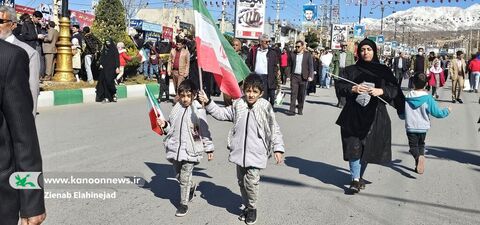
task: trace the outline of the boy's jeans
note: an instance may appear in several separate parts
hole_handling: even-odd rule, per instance
[[[420,155],[424,155],[425,151],[425,143],[426,133],[407,133],[408,140],[410,149],[409,151],[416,160],[417,160]]]
[[[362,178],[367,166],[367,163],[365,162],[361,162],[361,160],[359,159],[350,159],[349,162],[350,171],[352,179],[353,180]]]
[[[330,86],[330,77],[326,74],[330,71],[328,66],[324,65],[322,67],[321,81],[321,85],[322,87],[326,87],[329,88]]]
[[[241,193],[244,204],[246,208],[252,209],[256,209],[256,203],[258,199],[259,191],[260,169],[252,167],[245,168],[237,165],[236,169],[237,171],[237,178]]]
[[[155,77],[156,74],[159,74],[158,64],[151,64],[150,67],[148,78],[152,78]]]
[[[180,185],[180,204],[185,205],[187,205],[189,200],[189,196],[191,187],[193,187],[195,183],[192,180],[192,174],[195,163],[193,162],[181,161],[181,162],[173,160],[172,162],[175,175]]]

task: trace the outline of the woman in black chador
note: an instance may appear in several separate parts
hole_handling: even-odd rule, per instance
[[[114,42],[110,38],[110,40],[105,41],[100,59],[100,71],[96,88],[96,101],[104,103],[109,102],[117,102],[116,93],[116,89],[114,80],[118,72],[120,63],[119,62],[119,53]]]
[[[358,46],[357,55],[360,57],[356,64],[346,67],[345,72],[345,78],[350,80],[360,85],[353,85],[339,79],[337,83],[340,95],[346,97],[346,103],[336,123],[341,127],[341,136],[343,148],[343,156],[345,161],[349,161],[350,172],[352,177],[352,181],[349,190],[356,193],[365,187],[365,182],[362,177],[368,163],[386,163],[391,161],[391,122],[386,108],[386,104],[377,97],[379,97],[388,102],[394,100],[399,92],[396,80],[392,72],[387,66],[380,64],[378,57],[376,44],[372,40],[365,39]]]

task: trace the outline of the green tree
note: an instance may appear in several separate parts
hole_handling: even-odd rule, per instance
[[[319,44],[319,39],[316,33],[312,32],[308,32],[305,36],[305,41],[307,44],[307,46],[313,49],[317,48]]]
[[[126,22],[125,9],[122,4],[120,0],[100,0],[96,8],[95,13],[95,18],[92,29],[93,32],[102,42],[111,38],[115,42],[124,42],[127,48],[133,46],[133,43],[126,32]]]

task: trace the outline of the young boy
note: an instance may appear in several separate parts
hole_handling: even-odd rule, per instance
[[[237,178],[245,208],[239,218],[247,224],[255,224],[257,216],[256,205],[258,199],[259,193],[260,170],[266,168],[268,158],[273,151],[277,165],[283,161],[284,146],[281,133],[278,125],[276,121],[273,109],[270,103],[266,100],[261,98],[264,92],[261,78],[257,74],[252,74],[245,79],[243,85],[244,97],[234,100],[232,105],[227,107],[219,107],[202,92],[199,97],[199,100],[205,103],[207,111],[217,120],[230,121],[234,123],[233,128],[230,130],[227,142],[227,148],[230,150],[229,161],[236,164]]]
[[[192,199],[196,190],[196,184],[192,180],[192,173],[194,166],[198,164],[202,158],[203,151],[207,153],[209,161],[213,159],[214,146],[212,142],[206,118],[206,113],[201,104],[195,100],[199,91],[191,80],[184,80],[179,86],[178,90],[179,100],[174,106],[170,114],[168,121],[164,121],[160,118],[157,119],[158,125],[162,127],[167,134],[164,141],[167,160],[172,163],[176,177],[180,185],[180,204],[175,214],[178,218],[184,216],[188,211],[187,203]]]
[[[420,174],[424,174],[425,160],[424,154],[425,148],[425,140],[426,134],[430,126],[429,114],[437,118],[444,118],[448,116],[451,110],[451,107],[440,109],[432,96],[424,89],[427,83],[427,76],[422,73],[417,73],[412,77],[412,82],[414,89],[406,95],[405,112],[405,123],[410,150],[409,151],[415,159],[415,164],[416,166],[415,171]]]

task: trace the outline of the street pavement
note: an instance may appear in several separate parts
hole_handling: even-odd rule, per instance
[[[480,114],[479,94],[463,93],[464,104],[450,104],[450,87],[440,90],[440,105],[452,107],[453,113],[446,119],[432,119],[432,128],[427,135],[426,171],[422,176],[413,171],[414,161],[408,152],[408,144],[403,122],[396,115],[395,111],[389,106],[389,112],[392,122],[392,143],[393,161],[387,165],[369,165],[364,178],[371,182],[360,194],[350,195],[344,193],[350,180],[347,162],[343,161],[339,127],[334,124],[341,109],[334,107],[336,101],[334,89],[317,89],[317,93],[307,97],[303,116],[288,116],[284,114],[288,107],[290,95],[286,95],[284,105],[278,108],[276,116],[284,137],[286,151],[284,164],[277,166],[272,158],[262,174],[257,224],[418,224],[480,224],[480,138],[477,121]],[[139,174],[144,178],[145,184],[136,186],[101,188],[94,186],[66,188],[58,187],[45,189],[50,193],[64,193],[73,191],[116,192],[114,199],[78,199],[72,198],[46,199],[47,217],[45,224],[136,224],[140,225],[155,224],[234,225],[243,223],[236,218],[240,212],[241,198],[236,180],[235,165],[227,161],[226,138],[232,123],[216,121],[209,115],[208,119],[215,146],[215,159],[209,163],[205,158],[194,170],[194,180],[198,183],[197,196],[189,206],[189,213],[181,219],[174,216],[179,199],[179,187],[173,177],[171,165],[165,158],[163,138],[150,131],[145,98],[121,100],[117,103],[72,105],[40,109],[37,118],[37,126],[42,153],[45,173],[59,173],[77,175],[81,173],[106,175],[111,174],[123,175]],[[171,104],[161,103],[165,113],[170,112]]]

